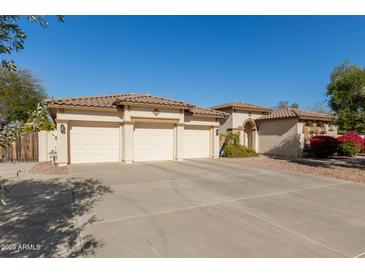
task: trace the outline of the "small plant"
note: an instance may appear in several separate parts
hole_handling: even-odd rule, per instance
[[[227,157],[231,158],[244,157],[249,157],[258,156],[260,155],[253,150],[246,147],[242,145],[236,145],[232,144],[230,145],[226,145],[224,148],[224,156]]]
[[[254,151],[255,150],[249,149],[247,147],[240,144],[240,134],[236,132],[228,132],[224,137],[223,154],[224,157],[236,158],[239,157],[246,157],[259,156],[259,154]]]
[[[339,141],[338,151],[337,151],[339,155],[352,157],[358,154],[363,149],[364,141],[362,137],[355,133],[346,133],[336,139]]]
[[[327,158],[335,154],[337,150],[338,145],[338,141],[334,137],[328,136],[315,136],[310,139],[310,149],[314,156],[321,158]]]
[[[357,155],[363,148],[364,144],[364,140],[362,137],[355,133],[346,133],[336,139],[339,141],[338,154],[344,156],[349,156],[351,157]]]
[[[347,142],[341,142],[343,143],[339,143],[337,153],[342,156],[347,156],[352,157],[356,155],[360,152],[360,147],[356,146],[353,146],[351,143]]]

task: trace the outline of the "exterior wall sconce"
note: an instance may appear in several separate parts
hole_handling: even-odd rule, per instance
[[[154,109],[153,112],[154,115],[157,116],[161,113],[159,111],[158,109]]]
[[[218,130],[220,129],[216,129],[216,136],[219,136],[220,131]]]
[[[61,123],[60,128],[61,134],[65,134],[66,130],[65,126],[62,124]]]

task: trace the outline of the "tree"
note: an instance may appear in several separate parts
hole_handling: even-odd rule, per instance
[[[18,121],[13,121],[0,128],[0,144],[3,148],[4,147],[11,144],[16,141],[17,137],[18,137],[22,127],[21,123]]]
[[[47,109],[40,103],[38,103],[37,107],[34,111],[30,113],[28,121],[23,125],[22,131],[35,132],[37,132],[43,130],[49,131],[54,129],[55,127],[50,118]]]
[[[15,138],[14,134],[18,134],[22,129],[26,123],[31,124],[39,115],[37,116],[41,101],[47,97],[43,87],[37,78],[32,75],[29,71],[21,70],[15,72],[4,69],[0,69],[0,145],[5,146]],[[38,122],[43,126],[45,122],[44,117]]]
[[[331,108],[337,116],[337,124],[340,130],[361,132],[365,130],[365,69],[345,61],[344,63],[334,69],[331,75],[330,82],[327,87],[327,91],[326,93],[329,98],[329,104]]]
[[[313,106],[309,106],[307,109],[310,111],[322,113],[329,114],[331,114],[331,111],[327,108],[329,107],[326,107],[325,103],[320,101],[316,101]]]
[[[299,109],[297,108],[299,108],[299,104],[297,103],[292,103],[290,107],[291,108]]]
[[[294,108],[298,109],[299,108],[299,104],[295,103],[292,103],[290,106],[288,101],[280,101],[274,108],[278,109],[283,108]]]
[[[4,56],[6,55],[10,56],[14,51],[19,52],[24,49],[24,43],[27,37],[25,33],[19,25],[19,21],[22,17],[20,16],[1,15],[0,18],[0,53],[2,58],[1,62],[1,66],[9,69],[10,70],[15,71],[17,68],[13,60],[9,60]],[[26,16],[29,22],[38,22],[42,27],[47,28],[48,24],[46,20],[45,16]],[[63,22],[64,20],[63,16],[57,16],[59,22]]]

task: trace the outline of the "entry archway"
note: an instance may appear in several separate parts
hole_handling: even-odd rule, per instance
[[[256,150],[256,133],[255,135],[256,129],[256,125],[254,121],[255,120],[250,119],[248,120],[246,120],[243,126],[244,138],[244,144],[247,148],[251,149]]]

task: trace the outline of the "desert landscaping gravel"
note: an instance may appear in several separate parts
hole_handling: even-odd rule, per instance
[[[50,175],[66,175],[68,174],[68,170],[66,166],[62,167],[56,166],[58,165],[52,165],[52,163],[50,162],[40,162],[33,166],[29,171],[29,172],[37,174]]]
[[[350,181],[365,183],[365,170],[364,159],[359,159],[358,161],[354,161],[354,159],[349,159],[348,161],[333,159],[324,160],[306,159],[293,159],[275,158],[264,156],[254,157],[235,159],[231,160],[239,161],[247,165],[292,171],[297,172],[305,173]]]

